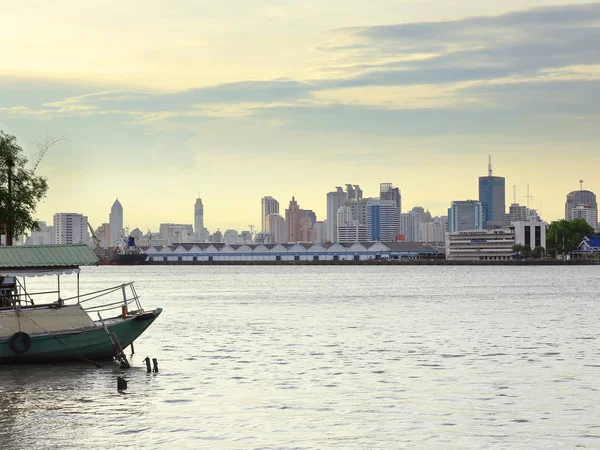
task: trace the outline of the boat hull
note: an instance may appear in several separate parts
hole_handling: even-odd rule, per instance
[[[112,343],[104,328],[100,326],[94,326],[89,328],[44,334],[31,335],[31,346],[26,352],[16,353],[11,349],[8,338],[0,338],[0,364],[11,363],[42,363],[81,360],[81,356],[93,360],[100,360],[111,359],[114,354]],[[105,321],[107,327],[110,333],[115,333],[120,344],[124,348],[130,345],[147,329],[162,312],[161,307],[142,315],[124,319],[109,319]]]

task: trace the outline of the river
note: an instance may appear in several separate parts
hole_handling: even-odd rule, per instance
[[[179,266],[104,267],[82,269],[82,292],[134,280],[145,309],[162,307],[165,311],[135,344],[134,367],[125,372],[109,363],[99,369],[84,363],[43,366],[0,366],[0,446],[1,450],[111,448],[237,449],[516,448],[600,447],[600,349],[597,324],[600,317],[600,266],[563,267],[329,266]],[[51,287],[55,279],[45,277],[27,280],[28,289]],[[146,374],[144,357],[158,358],[160,372]],[[128,390],[118,393],[116,378],[121,374],[128,380]],[[63,291],[74,291],[73,275],[63,283]]]

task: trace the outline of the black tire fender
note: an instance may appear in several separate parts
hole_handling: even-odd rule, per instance
[[[8,342],[9,346],[14,353],[21,354],[26,352],[30,349],[31,345],[31,337],[27,333],[19,331],[11,336]]]

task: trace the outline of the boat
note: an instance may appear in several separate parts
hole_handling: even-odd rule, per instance
[[[112,253],[109,257],[99,259],[99,265],[136,265],[145,264],[148,257],[136,244],[133,236],[129,236],[128,238],[122,238],[118,245],[113,249]]]
[[[84,294],[80,293],[80,267],[98,265],[98,259],[86,244],[36,246],[0,247],[0,365],[7,363],[47,363],[78,360],[93,362],[123,356],[123,350],[129,346],[151,325],[162,312],[161,308],[147,311],[143,309],[133,283],[127,283]],[[57,276],[56,290],[33,293],[26,288],[26,281],[30,276]],[[61,297],[61,275],[76,275],[77,294],[69,298]],[[57,300],[40,304],[35,298],[46,298],[50,295]],[[91,316],[95,314],[99,317],[96,321]]]

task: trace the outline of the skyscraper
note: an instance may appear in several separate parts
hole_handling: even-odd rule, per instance
[[[420,233],[421,218],[420,213],[413,210],[407,213],[400,214],[400,234],[404,234],[404,242],[421,242]]]
[[[584,218],[588,224],[598,231],[598,207],[595,194],[593,192],[582,189],[582,185],[583,181],[580,181],[581,185],[581,189],[579,191],[573,191],[568,194],[567,195],[565,207],[565,220],[572,220],[576,218]]]
[[[85,243],[89,240],[88,225],[88,217],[75,213],[55,213],[53,220],[55,237],[54,235],[54,242],[57,244],[70,244]]]
[[[399,211],[396,202],[390,200],[370,199],[367,204],[367,223],[368,235],[370,240],[385,242],[394,242],[399,229]]]
[[[286,238],[287,242],[299,242],[301,237],[300,235],[301,229],[301,224],[302,212],[298,205],[298,204],[293,196],[288,208],[285,213],[285,221],[287,226],[286,233]]]
[[[479,230],[483,229],[483,211],[481,202],[473,200],[468,200],[464,201],[452,201],[451,206],[448,210],[448,231],[452,232],[474,230]]]
[[[402,204],[401,197],[401,192],[398,187],[394,187],[392,183],[380,183],[380,200],[390,200],[394,201],[398,209],[398,213],[400,213],[402,208],[401,209]]]
[[[275,213],[267,215],[266,231],[270,232],[271,238],[271,243],[281,243],[286,242],[286,226],[284,218],[280,215]]]
[[[329,192],[327,195],[327,238],[330,242],[335,241],[337,234],[337,212],[340,207],[344,206],[346,199],[346,194],[341,187],[336,187],[336,191]]]
[[[262,231],[265,231],[267,228],[267,217],[271,214],[279,214],[279,204],[277,200],[270,196],[266,196],[261,199],[261,210],[262,214],[261,217],[261,221]]]
[[[204,228],[204,217],[203,204],[201,199],[197,197],[194,207],[194,231],[198,236]]]
[[[479,202],[481,203],[483,214],[483,223],[482,225],[484,229],[497,228],[505,225],[506,210],[505,195],[505,177],[492,176],[492,164],[490,155],[488,169],[488,176],[484,177],[479,177]]]
[[[110,238],[109,247],[114,246],[117,241],[122,237],[124,233],[123,222],[123,208],[121,204],[117,198],[112,206],[111,211],[109,216],[110,234],[111,234]]]

